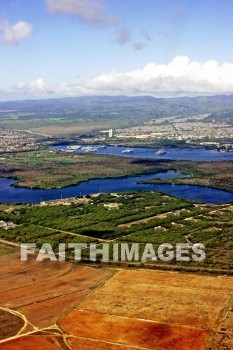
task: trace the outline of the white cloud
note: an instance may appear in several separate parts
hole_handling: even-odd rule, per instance
[[[196,61],[192,61],[186,56],[177,56],[168,64],[163,64],[149,63],[144,68],[124,73],[116,71],[101,75],[91,80],[73,85],[70,89],[74,92],[113,94],[119,93],[132,94],[147,94],[154,95],[157,93],[177,93],[181,92],[188,93],[218,93],[233,92],[233,63],[228,63],[220,64],[216,61],[211,60],[203,63]]]
[[[220,64],[216,61],[210,60],[202,63],[197,61],[192,61],[186,56],[177,56],[169,64],[158,64],[153,62],[140,69],[127,72],[121,72],[114,70],[112,72],[100,75],[92,79],[84,81],[80,81],[74,84],[65,83],[59,84],[49,89],[43,79],[39,79],[34,82],[18,84],[11,93],[38,97],[51,95],[56,96],[101,95],[114,95],[118,94],[135,95],[140,95],[147,94],[155,96],[160,93],[189,95],[227,93],[233,93],[233,63],[226,63]]]
[[[16,85],[16,88],[19,89],[27,89],[36,90],[40,90],[44,91],[46,88],[46,84],[42,78],[40,78],[35,81],[28,83],[21,82]]]
[[[48,10],[52,13],[59,14],[63,14],[70,15],[75,17],[79,20],[85,22],[89,24],[98,25],[113,25],[118,22],[116,18],[111,14],[106,12],[106,7],[105,3],[100,0],[45,0],[47,5]]]
[[[37,80],[31,82],[25,83],[26,82],[21,82],[17,84],[13,87],[12,92],[16,94],[16,95],[31,96],[42,96],[53,93],[49,90],[45,82],[42,78],[38,78]]]
[[[19,43],[28,36],[32,33],[33,28],[31,24],[27,22],[22,21],[18,21],[18,22],[12,25],[7,22],[0,24],[0,30],[2,33],[2,38],[5,43],[10,44],[17,44]]]

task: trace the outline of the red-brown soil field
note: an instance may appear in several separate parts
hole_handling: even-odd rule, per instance
[[[134,350],[138,349],[169,350],[233,350],[233,278],[224,276],[207,276],[148,270],[112,269],[83,266],[75,266],[68,262],[55,262],[45,261],[39,264],[33,259],[26,263],[20,262],[17,253],[0,257],[0,350]]]
[[[13,336],[19,332],[21,331],[25,324],[24,320],[19,316],[6,310],[2,309],[0,309],[0,340],[1,340],[7,337]]]

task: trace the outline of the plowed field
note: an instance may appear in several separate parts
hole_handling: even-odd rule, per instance
[[[26,263],[20,262],[17,255],[0,256],[0,350],[70,350],[134,350],[138,349],[169,350],[233,350],[233,305],[232,301],[233,289],[233,279],[229,277],[215,277],[146,270],[113,270],[82,266],[75,267],[70,263],[65,262],[61,263],[46,261],[37,264],[33,259]]]

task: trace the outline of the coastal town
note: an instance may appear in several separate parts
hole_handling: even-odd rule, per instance
[[[199,144],[205,146],[211,145],[226,151],[232,151],[233,147],[233,125],[225,120],[221,121],[218,120],[214,121],[208,119],[211,114],[200,114],[196,115],[164,117],[153,118],[148,121],[144,121],[139,125],[130,127],[101,130],[94,130],[87,136],[78,136],[79,141],[85,144],[91,143],[109,141],[107,142],[134,140],[155,142],[166,141],[182,141],[188,144]],[[28,130],[19,130],[12,128],[0,127],[0,152],[18,151],[36,149],[40,145],[46,143],[50,140],[44,137],[41,141],[41,136]],[[74,133],[67,138],[68,141],[76,137]],[[56,139],[59,141],[60,137]]]
[[[187,142],[196,141],[201,141],[205,140],[213,142],[224,139],[233,140],[233,126],[224,121],[222,122],[208,122],[207,117],[208,119],[209,114],[202,114],[200,115],[195,115],[184,117],[179,116],[167,117],[152,119],[140,126],[116,130],[114,134],[116,138],[131,138],[142,139],[175,140],[179,141],[183,140]]]
[[[23,131],[14,129],[4,128],[0,128],[0,152],[7,151],[20,151],[24,149],[35,149],[36,147],[36,136],[26,131]]]

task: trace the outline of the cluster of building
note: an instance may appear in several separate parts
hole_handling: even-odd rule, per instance
[[[101,133],[103,137],[103,139],[109,138],[113,138],[113,129],[107,129],[109,130],[104,130],[100,131],[100,135]]]
[[[0,228],[2,228],[6,230],[11,229],[9,228],[14,228],[16,225],[15,226],[14,222],[10,221],[11,222],[6,222],[2,220],[0,220]]]
[[[61,205],[68,206],[72,204],[87,204],[90,200],[90,198],[88,198],[85,196],[81,197],[76,197],[64,198],[52,200],[46,201],[42,201],[40,202],[40,206],[54,206]]]
[[[12,129],[4,128],[0,128],[0,152],[11,151],[20,151],[26,149],[34,149],[36,148],[35,137],[29,133],[23,131]]]
[[[225,139],[233,139],[233,126],[228,124],[224,122],[210,122],[204,120],[210,115],[206,114],[200,114],[202,115],[197,115],[185,117],[178,116],[165,118],[159,118],[153,119],[141,126],[134,127],[125,129],[117,129],[114,136],[117,138],[126,138],[147,139],[151,138],[158,139],[183,140],[185,141],[194,140],[204,140],[208,139],[212,140]]]

